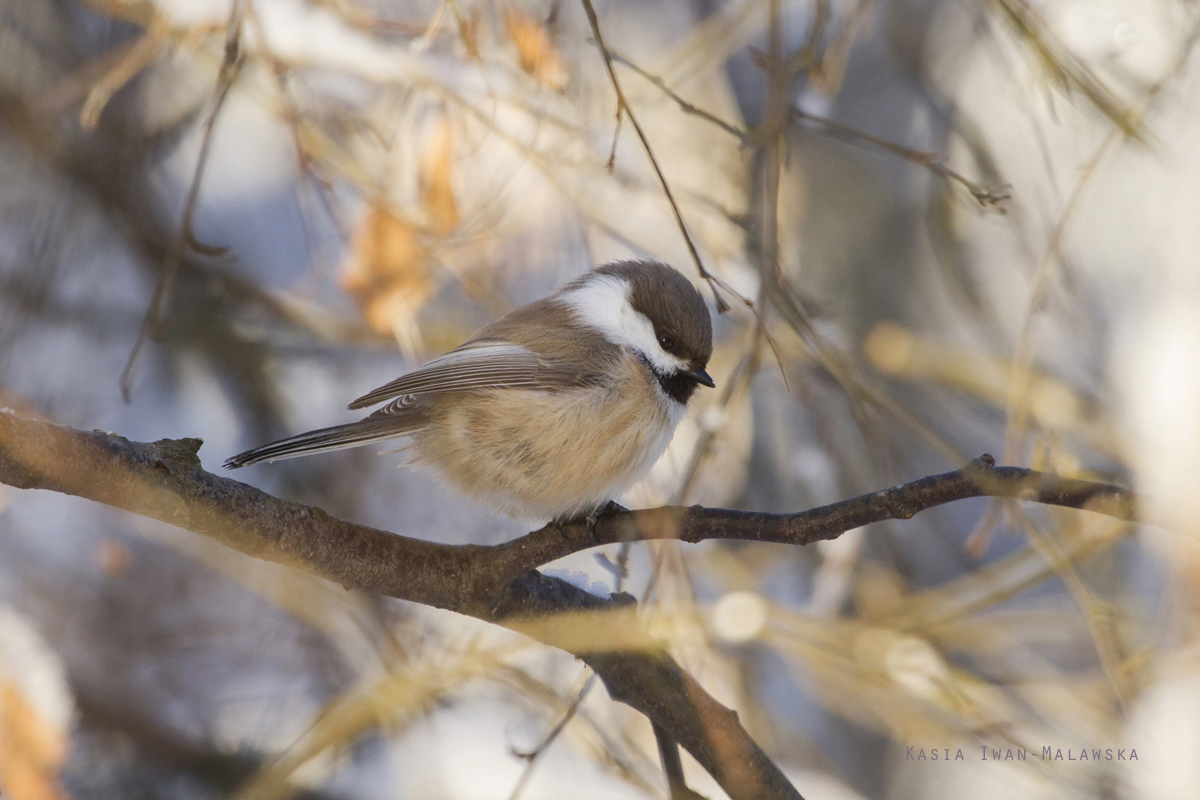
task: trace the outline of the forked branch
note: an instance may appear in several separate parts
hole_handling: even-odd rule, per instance
[[[599,597],[536,571],[536,567],[581,550],[615,542],[671,538],[692,542],[719,539],[798,544],[833,538],[853,528],[888,519],[906,519],[929,508],[972,497],[1005,497],[1085,510],[1131,521],[1137,520],[1136,495],[1118,486],[1062,478],[1037,471],[996,466],[987,455],[958,470],[793,515],[692,507],[613,512],[601,518],[591,539],[583,523],[546,527],[498,546],[446,545],[395,534],[335,518],[321,510],[277,498],[245,484],[204,471],[197,455],[202,441],[189,439],[139,443],[99,431],[86,432],[5,413],[0,413],[0,483],[23,489],[45,489],[85,498],[163,521],[211,538],[248,555],[300,568],[349,587],[458,612],[517,629],[578,655],[600,675],[613,697],[641,711],[696,757],[732,798],[800,798],[775,764],[753,742],[732,711],[718,704],[666,654],[586,644],[578,634],[579,621],[557,626],[551,620],[565,612],[616,611],[631,600],[627,596]]]
[[[247,485],[206,472],[196,456],[202,441],[191,439],[139,443],[99,431],[87,432],[21,417],[0,411],[0,483],[24,489],[46,489],[86,498],[152,518],[207,536],[248,555],[296,567],[349,587],[451,610],[516,629],[578,655],[602,678],[611,696],[644,714],[690,752],[734,800],[804,800],[742,727],[735,713],[719,703],[659,648],[614,650],[580,635],[581,614],[606,616],[617,610],[623,631],[638,627],[631,615],[619,613],[629,596],[598,597],[564,581],[537,572],[531,567],[590,546],[543,532],[497,547],[441,545],[339,520],[318,509],[279,499]],[[654,646],[648,633],[627,637],[636,647]]]

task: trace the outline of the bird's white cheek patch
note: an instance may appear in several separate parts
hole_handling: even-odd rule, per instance
[[[580,322],[600,331],[613,343],[632,348],[643,354],[657,370],[669,374],[688,369],[687,363],[663,351],[657,340],[652,324],[647,317],[634,309],[630,301],[631,285],[624,279],[609,275],[597,275],[578,288],[562,294],[559,299],[571,308]]]

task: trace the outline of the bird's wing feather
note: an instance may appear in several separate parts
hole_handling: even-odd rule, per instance
[[[225,461],[225,467],[230,469],[320,452],[349,448],[402,435],[410,432],[424,424],[419,409],[410,409],[413,413],[402,415],[394,415],[386,419],[369,418],[355,422],[307,432],[247,451]]]
[[[308,432],[251,450],[230,459],[226,465],[232,468],[310,453],[351,447],[416,432],[426,426],[439,393],[502,388],[551,391],[603,382],[606,369],[621,350],[598,331],[572,324],[571,309],[550,297],[516,309],[477,332],[475,336],[458,348],[355,400],[348,408],[357,409],[392,401],[358,422]]]
[[[561,368],[545,362],[529,349],[501,339],[484,339],[469,342],[451,352],[432,360],[418,369],[364,395],[351,403],[348,409],[359,409],[395,398],[399,399],[374,414],[379,415],[396,413],[409,406],[416,395],[495,388],[551,389],[578,383],[578,377]]]

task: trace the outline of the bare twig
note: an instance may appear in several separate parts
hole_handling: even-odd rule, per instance
[[[767,280],[761,285],[774,288],[773,303],[785,320],[800,336],[823,366],[846,391],[860,424],[866,424],[865,407],[869,405],[914,431],[937,452],[957,462],[964,459],[943,438],[889,398],[863,384],[828,345],[811,324],[788,286]],[[803,112],[793,107],[789,110],[792,118],[812,123],[818,132],[852,142],[865,144],[913,162],[944,178],[962,183],[983,207],[1002,211],[1008,196],[1007,190],[986,189],[943,165],[941,157],[900,146],[847,125]],[[684,111],[716,125],[745,144],[763,141],[764,133],[758,129],[744,130],[698,108],[672,91],[663,79],[646,71],[626,57],[610,50],[613,59],[627,66],[661,90]],[[770,74],[781,74],[785,81],[794,79],[796,72],[814,61],[823,34],[826,9],[821,6],[806,46],[789,59],[785,71],[776,70]],[[705,431],[689,462],[680,498],[685,498],[715,440],[717,431]],[[749,380],[757,370],[758,354],[755,346],[734,375],[730,387],[740,391],[741,383]],[[765,304],[742,299],[757,319],[767,342],[779,360],[778,346],[763,326],[759,308]],[[776,216],[769,203],[765,203],[764,222]],[[720,407],[725,408],[735,394],[727,391],[723,396]],[[777,195],[768,188],[763,196],[769,200]],[[764,233],[768,240],[773,238],[769,232]],[[764,255],[771,256],[764,244]],[[767,169],[768,176],[778,171]]]
[[[1003,457],[1008,461],[1016,461],[1027,427],[1029,411],[1028,399],[1033,369],[1034,353],[1034,320],[1044,307],[1060,261],[1060,255],[1067,231],[1074,220],[1087,190],[1105,162],[1116,152],[1118,146],[1137,136],[1144,120],[1167,85],[1182,72],[1200,39],[1200,24],[1193,27],[1170,66],[1149,89],[1129,124],[1122,124],[1122,118],[1114,120],[1115,124],[1087,162],[1060,214],[1044,253],[1035,270],[1030,295],[1014,349],[1012,373],[1007,412],[1008,419]],[[1019,0],[993,0],[1003,4],[1012,3],[1023,6]]]
[[[820,130],[848,142],[869,146],[897,156],[930,170],[946,180],[957,183],[964,187],[983,208],[1003,213],[1007,202],[1011,199],[1010,187],[991,188],[980,185],[945,165],[943,156],[937,153],[915,150],[889,141],[831,119],[793,108],[792,113],[796,119],[814,125]]]
[[[652,723],[653,729],[667,781],[670,800],[707,800],[703,796],[690,789],[687,785],[683,772],[682,764],[679,753],[678,745],[668,732],[656,723]]]
[[[760,248],[761,266],[761,287],[757,304],[764,313],[758,320],[758,336],[766,332],[765,313],[768,307],[767,301],[780,281],[779,245],[778,232],[779,225],[778,210],[782,171],[784,140],[787,117],[788,101],[797,73],[785,68],[782,47],[782,24],[779,0],[770,0],[769,7],[767,70],[767,101],[762,134],[764,151],[763,170],[763,204]],[[812,39],[817,40],[820,35],[815,24]]]
[[[338,520],[317,509],[275,498],[248,485],[203,471],[196,453],[203,442],[193,439],[137,443],[112,434],[88,432],[0,413],[0,483],[22,488],[43,488],[83,497],[174,524],[209,537],[249,555],[302,568],[333,581],[377,593],[485,617],[506,584],[537,567],[576,552],[625,541],[676,539],[691,543],[722,539],[801,545],[834,538],[851,529],[890,519],[904,520],[930,508],[974,497],[1003,497],[1089,511],[1128,521],[1138,521],[1136,493],[1115,485],[1063,478],[1034,470],[998,466],[986,455],[957,471],[925,477],[906,484],[802,512],[778,514],[690,506],[614,512],[600,517],[591,538],[583,521],[548,526],[506,543],[487,547],[442,545]]]
[[[1093,73],[1086,63],[1068,49],[1058,38],[1035,8],[1025,0],[991,0],[992,4],[998,9],[1013,28],[1022,42],[1028,46],[1054,80],[1065,88],[1080,91],[1098,111],[1108,118],[1127,136],[1146,143],[1153,135],[1144,127],[1144,115],[1129,107]]]
[[[459,36],[471,59],[477,62],[481,62],[481,57],[474,39],[470,34],[468,28],[468,22],[464,17],[458,4],[457,0],[447,0],[449,6],[455,19],[456,26]]]
[[[736,138],[744,145],[753,144],[754,137],[752,133],[728,122],[712,113],[698,107],[684,99],[669,87],[663,78],[648,72],[627,57],[617,51],[610,49],[609,54],[613,60],[627,67],[654,85],[677,104],[684,112],[704,119],[720,128]]]
[[[180,226],[167,251],[152,298],[136,340],[120,379],[120,388],[126,402],[130,400],[135,363],[147,337],[157,337],[166,311],[170,304],[185,248],[212,251],[196,242],[192,227],[200,190],[210,151],[215,124],[225,100],[240,68],[240,36],[247,0],[235,0],[227,29],[223,59],[218,75],[210,110],[204,125],[200,149],[193,177],[185,200]]]
[[[809,318],[795,290],[786,282],[781,282],[772,300],[781,317],[793,328],[817,361],[841,386],[851,404],[851,410],[862,428],[868,424],[866,409],[871,408],[912,431],[936,453],[953,463],[960,463],[967,459],[956,446],[883,391],[866,383],[856,372],[839,349],[827,342]]]
[[[768,328],[769,300],[780,284],[778,229],[778,202],[781,179],[787,100],[796,73],[784,69],[782,53],[782,33],[779,4],[773,0],[769,7],[769,45],[767,114],[758,140],[763,146],[763,202],[761,239],[759,245],[759,294],[754,302],[746,302],[754,313],[755,325],[744,354],[723,389],[715,407],[724,418],[731,404],[742,397],[757,373],[761,357],[761,343],[765,340],[771,346],[786,387],[786,368]],[[685,502],[721,431],[718,427],[703,430],[692,453],[677,496],[677,502]],[[647,592],[655,585],[663,562],[661,550],[656,559]],[[687,109],[691,107],[667,89],[664,82],[651,80]],[[712,122],[716,118],[700,115]],[[718,121],[725,130],[731,128]]]
[[[727,380],[723,381],[718,399],[715,406],[724,418],[731,406],[745,395],[757,371],[760,358],[756,345],[752,343],[750,351],[743,355]],[[673,501],[679,503],[686,503],[698,480],[703,466],[713,450],[719,430],[705,427],[702,432],[692,452],[687,466],[683,472],[683,479]],[[751,338],[756,342],[758,338],[758,331],[751,333]]]
[[[617,112],[609,158],[606,164],[606,168],[610,175],[611,175],[615,167],[617,149],[624,116],[623,113],[624,107],[618,103]]]
[[[89,90],[80,115],[81,128],[88,131],[94,130],[104,109],[111,98],[157,56],[170,31],[170,21],[167,16],[156,14],[147,30],[132,46],[124,50],[124,55]]]
[[[575,694],[570,703],[556,723],[533,750],[527,753],[516,754],[526,760],[527,764],[512,792],[509,796],[509,800],[518,800],[531,777],[538,760],[554,742],[566,726],[575,716],[582,702],[590,692],[595,683],[596,673],[591,673],[582,686]]]
[[[1132,701],[1133,691],[1128,678],[1121,669],[1125,650],[1111,621],[1104,616],[1100,602],[1081,577],[1074,561],[1061,552],[1059,545],[1046,533],[1020,507],[1014,507],[1010,510],[1015,519],[1024,529],[1032,548],[1045,558],[1066,586],[1070,595],[1079,607],[1096,649],[1099,663],[1122,713],[1127,715]]]
[[[612,56],[604,42],[596,12],[590,0],[581,0],[596,43],[601,52],[611,83],[617,96],[618,105],[617,116],[618,124],[623,110],[639,138],[662,187],[687,247],[701,278],[707,282],[713,293],[718,313],[727,313],[729,306],[718,289],[718,284],[704,266],[698,251],[689,232],[673,193],[652,150],[647,137],[626,99],[615,71]]]
[[[979,184],[945,165],[945,157],[938,153],[917,150],[900,145],[841,122],[793,108],[791,113],[794,119],[812,126],[816,131],[850,143],[864,145],[899,157],[931,171],[947,180],[962,185],[983,208],[1003,213],[1005,205],[1012,197],[1008,187],[991,188]],[[658,88],[684,112],[709,122],[736,138],[744,145],[751,145],[759,140],[761,134],[755,129],[742,128],[690,103],[668,86],[663,78],[647,71],[626,56],[614,50],[609,50],[614,61],[630,69]]]

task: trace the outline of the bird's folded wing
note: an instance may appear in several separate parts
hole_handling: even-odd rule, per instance
[[[418,369],[368,393],[352,402],[348,409],[359,409],[395,398],[399,400],[378,411],[374,415],[397,413],[417,402],[417,395],[496,388],[554,389],[576,384],[579,378],[563,368],[543,362],[536,354],[522,346],[498,339],[475,340],[429,362]]]

